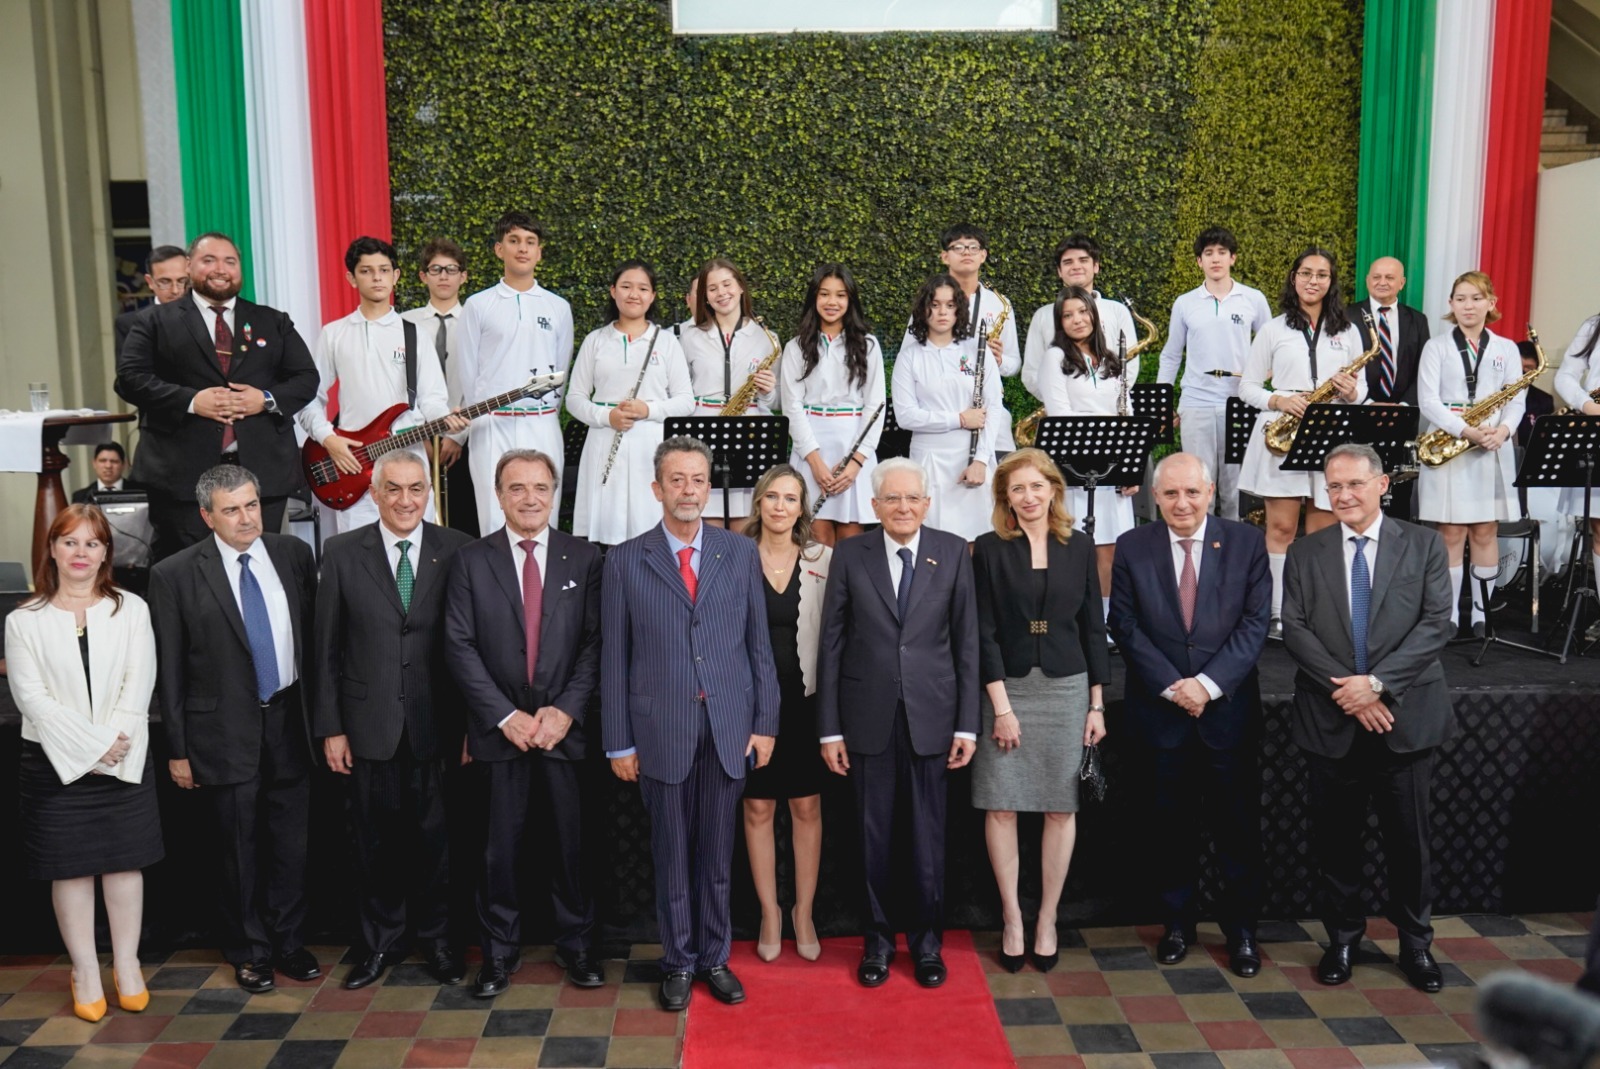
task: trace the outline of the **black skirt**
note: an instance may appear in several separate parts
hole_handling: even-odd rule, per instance
[[[62,880],[145,868],[163,859],[164,852],[155,787],[153,756],[148,752],[140,783],[130,784],[111,776],[88,774],[69,784],[62,784],[41,745],[24,739],[19,761],[20,813],[26,876],[31,879]]]

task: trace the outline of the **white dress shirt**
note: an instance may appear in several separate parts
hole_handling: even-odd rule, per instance
[[[1355,556],[1355,537],[1364,536],[1369,539],[1363,553],[1367,566],[1370,583],[1375,579],[1379,534],[1383,521],[1383,516],[1380,511],[1366,531],[1358,531],[1344,523],[1340,524],[1341,529],[1345,569],[1347,604],[1353,614],[1353,600],[1351,590],[1351,577]]]
[[[288,597],[263,540],[257,539],[246,551],[250,557],[250,569],[262,591],[270,622],[277,663],[280,690],[289,686],[297,680],[293,625]],[[240,594],[241,566],[239,562],[241,553],[213,534],[214,540],[242,619],[244,610]]]
[[[1168,526],[1168,533],[1176,582],[1181,590],[1182,575],[1186,556],[1192,556],[1197,584],[1202,568],[1203,550],[1207,521],[1203,518],[1200,526],[1191,536],[1182,536]],[[1206,690],[1211,700],[1216,700],[1224,696],[1221,689],[1206,673],[1199,673],[1194,677]],[[1161,697],[1171,701],[1175,692],[1176,680],[1173,685],[1162,691]],[[1185,537],[1194,540],[1186,551],[1181,542]],[[1197,602],[1196,614],[1201,610]]]
[[[464,314],[464,306],[458,301],[450,309],[441,311],[431,303],[401,313],[402,318],[418,325],[419,349],[437,355],[437,335],[441,325],[440,317],[449,322],[446,328],[446,353],[444,371],[449,407],[453,410],[483,398],[468,399],[464,397],[459,374],[459,363],[455,358],[458,352],[460,331]],[[469,430],[443,435],[461,444],[466,444]]]
[[[118,479],[113,484],[107,485],[101,483],[97,478],[94,488],[94,493],[110,493],[123,491],[125,479]]]
[[[423,524],[419,522],[415,529],[408,534],[402,535],[394,533],[380,520],[377,526],[385,548],[386,556],[391,574],[397,576],[400,557],[398,543],[403,540],[408,542],[407,557],[411,562],[414,578],[416,577],[424,531]]]

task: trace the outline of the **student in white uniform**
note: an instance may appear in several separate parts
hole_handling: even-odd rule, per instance
[[[1600,390],[1600,359],[1596,359],[1597,344],[1600,340],[1600,314],[1583,322],[1565,353],[1555,378],[1555,390],[1560,399],[1575,412],[1592,416],[1600,415],[1600,404],[1590,394]],[[1596,486],[1590,497],[1590,511],[1591,551],[1595,559],[1594,571],[1598,588],[1600,585],[1600,486]],[[1584,510],[1584,487],[1561,489],[1559,509],[1564,515],[1581,516]]]
[[[980,354],[968,315],[968,303],[952,275],[941,274],[930,277],[919,290],[912,311],[910,332],[895,361],[891,393],[898,426],[912,432],[910,456],[928,472],[930,503],[925,522],[932,527],[960,535],[970,542],[991,529],[993,501],[989,488],[995,465],[996,431],[1010,422],[1000,399],[1002,387],[996,358],[986,345]],[[984,376],[982,405],[974,407],[975,384],[980,373]]]
[[[1460,412],[1521,377],[1522,367],[1517,344],[1486,329],[1500,317],[1491,280],[1483,272],[1471,271],[1458,276],[1452,287],[1446,321],[1456,324],[1450,334],[1431,338],[1423,348],[1418,367],[1418,406],[1427,429],[1440,428],[1477,446],[1438,466],[1421,465],[1417,489],[1419,519],[1435,523],[1448,551],[1453,595],[1452,618],[1456,621],[1470,542],[1473,632],[1481,637],[1485,626],[1483,578],[1492,584],[1499,572],[1498,522],[1520,519],[1522,514],[1515,486],[1514,433],[1522,417],[1526,397],[1520,392],[1476,427],[1467,427]]]
[[[338,425],[353,430],[364,429],[393,405],[411,401],[411,408],[391,425],[390,434],[450,415],[451,409],[444,374],[436,356],[417,337],[415,398],[409,397],[404,321],[390,304],[397,275],[397,255],[391,243],[363,235],[351,243],[345,255],[348,282],[359,293],[360,307],[348,315],[323,325],[314,357],[320,378],[317,395],[296,417],[303,431],[326,448],[341,473],[356,474],[364,467],[351,450],[361,442],[339,434],[328,414],[331,390],[338,383]],[[348,509],[331,512],[336,534],[378,521],[377,507],[371,496],[364,495]],[[420,446],[412,449],[428,465],[427,450]],[[453,417],[453,427],[465,429],[467,421]],[[431,500],[424,518],[435,519]]]
[[[748,284],[742,272],[729,260],[718,258],[708,261],[695,275],[689,292],[694,295],[692,320],[680,328],[679,340],[688,363],[696,402],[693,415],[703,417],[717,416],[730,398],[754,376],[757,394],[742,415],[769,417],[777,406],[777,366],[757,371],[778,343],[755,319]],[[750,513],[751,488],[729,489],[725,515],[734,526]],[[724,506],[722,489],[714,487],[704,518],[714,525],[723,526]]]
[[[1086,233],[1074,232],[1057,244],[1051,263],[1063,288],[1077,286],[1093,294],[1104,347],[1115,353],[1121,340],[1131,349],[1138,341],[1136,325],[1126,305],[1102,295],[1094,286],[1101,269],[1102,249],[1096,240]],[[1043,400],[1037,384],[1038,370],[1048,362],[1048,350],[1054,343],[1058,330],[1056,300],[1037,309],[1031,318],[1025,345],[1021,380],[1024,387]]]
[[[961,223],[946,229],[941,236],[941,259],[950,277],[955,279],[968,303],[968,319],[972,326],[972,338],[984,333],[992,354],[999,363],[999,374],[1005,377],[1017,376],[1022,368],[1022,350],[1019,342],[1017,316],[1014,309],[1008,314],[998,333],[993,331],[993,325],[1009,302],[981,280],[980,273],[989,256],[987,234],[985,230],[970,223]],[[1012,421],[1001,394],[1000,422],[992,427],[997,453],[1010,452],[1016,448],[1011,431]],[[936,528],[940,525],[931,518],[927,522]]]
[[[1161,352],[1157,382],[1178,383],[1181,361],[1183,373],[1176,421],[1183,450],[1200,457],[1218,477],[1214,504],[1219,517],[1239,519],[1238,484],[1240,465],[1225,463],[1227,400],[1238,395],[1244,363],[1253,337],[1273,316],[1263,293],[1236,280],[1231,275],[1238,248],[1235,236],[1223,227],[1209,227],[1194,240],[1194,254],[1205,279],[1200,286],[1179,296],[1172,306],[1167,340]]]
[[[496,222],[493,248],[504,267],[503,278],[494,286],[468,297],[458,336],[458,384],[464,396],[477,403],[523,386],[536,375],[567,371],[572,359],[574,330],[570,304],[538,283],[534,274],[544,251],[544,231],[525,212],[508,211]],[[557,389],[537,398],[523,398],[472,421],[468,462],[475,487],[492,488],[498,459],[509,449],[535,449],[559,460],[565,454],[559,414],[563,389]],[[480,531],[488,533],[504,525],[504,517],[494,492],[477,494]]]
[[[867,425],[886,398],[883,359],[879,341],[870,333],[855,281],[843,264],[829,263],[817,267],[808,285],[797,336],[788,343],[780,360],[781,406],[788,419],[793,448],[791,464],[805,476],[809,500],[815,501],[821,490],[828,494],[813,523],[813,538],[827,545],[862,532],[863,523],[876,522],[871,505],[871,476],[886,412]]]
[[[1123,390],[1137,381],[1140,361],[1137,356],[1123,364],[1114,349],[1106,345],[1096,302],[1091,291],[1079,286],[1067,286],[1054,306],[1057,331],[1038,371],[1037,381],[1046,416],[1118,416]],[[1136,525],[1132,499],[1140,487],[1097,487],[1094,500],[1096,557],[1104,612],[1108,612],[1116,538]],[[1087,492],[1079,487],[1068,487],[1067,502],[1075,527],[1083,531],[1089,500]]]
[[[436,236],[424,245],[418,259],[418,277],[430,295],[427,304],[402,312],[402,318],[417,323],[422,350],[435,353],[443,367],[451,408],[456,410],[479,399],[463,397],[459,379],[459,361],[452,359],[459,350],[459,334],[464,308],[458,296],[468,279],[465,254],[457,242]],[[462,462],[471,428],[439,438],[439,462],[444,470],[442,484],[450,527],[475,535],[479,534],[476,500],[468,464]]]
[[[573,533],[601,545],[618,545],[661,523],[661,505],[652,492],[654,450],[664,440],[663,425],[666,418],[689,415],[695,406],[688,367],[676,336],[656,322],[656,279],[653,267],[641,260],[629,260],[613,271],[607,308],[608,323],[586,336],[574,361],[567,396],[569,414],[590,426],[578,471]],[[607,477],[607,464],[619,435],[621,439]]]
[[[1305,504],[1305,530],[1309,534],[1335,523],[1321,472],[1281,472],[1282,457],[1268,450],[1263,432],[1270,423],[1285,414],[1303,416],[1308,405],[1303,394],[1331,379],[1336,380],[1337,401],[1354,404],[1366,398],[1366,376],[1346,374],[1340,370],[1362,354],[1360,336],[1343,305],[1334,255],[1328,250],[1313,246],[1301,253],[1291,266],[1279,296],[1280,314],[1257,333],[1244,367],[1239,396],[1261,412],[1252,430],[1239,479],[1239,488],[1264,499],[1268,556],[1273,582],[1270,637],[1281,639],[1282,578],[1287,549],[1296,536],[1301,506]]]

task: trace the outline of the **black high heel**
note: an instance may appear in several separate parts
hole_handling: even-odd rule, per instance
[[[1021,971],[1027,959],[1026,953],[1014,955],[1008,954],[1001,950],[998,955],[1001,966],[1009,973],[1015,974]]]

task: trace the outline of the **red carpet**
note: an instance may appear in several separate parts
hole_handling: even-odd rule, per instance
[[[876,1069],[960,1066],[964,1069],[1012,1069],[1015,1065],[980,963],[967,931],[946,932],[943,952],[949,975],[944,986],[930,991],[917,986],[903,940],[887,983],[874,990],[863,989],[854,978],[862,944],[859,938],[827,939],[820,960],[808,963],[795,955],[792,941],[785,941],[783,954],[771,964],[759,961],[750,942],[735,943],[731,964],[746,988],[748,1000],[738,1007],[722,1006],[698,983],[688,1012],[683,1069]]]

